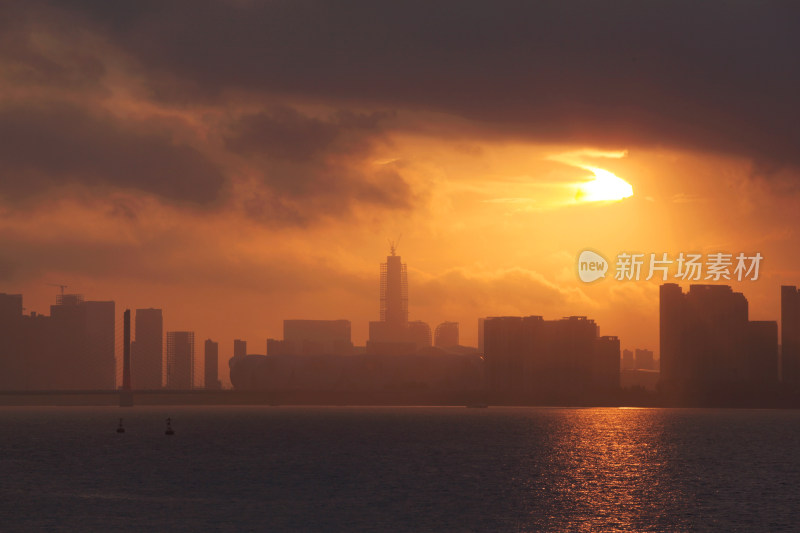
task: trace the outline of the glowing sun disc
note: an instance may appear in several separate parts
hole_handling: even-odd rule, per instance
[[[589,181],[578,185],[575,199],[582,202],[601,201],[617,201],[633,196],[633,191],[632,186],[626,181],[612,173],[603,169],[592,167],[585,167],[594,173],[594,178]]]

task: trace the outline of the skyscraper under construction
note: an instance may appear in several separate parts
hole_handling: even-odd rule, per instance
[[[411,329],[408,318],[408,291],[407,266],[396,253],[396,248],[393,242],[390,248],[390,254],[380,268],[380,320],[369,322],[369,339],[367,343],[367,351],[371,353],[396,354],[403,353],[411,353],[424,346],[430,346],[430,328],[424,323],[427,333],[426,341],[419,341],[424,335],[414,334],[419,332],[423,323],[416,321]]]
[[[401,257],[395,254],[395,246],[391,245],[391,255],[387,256],[387,261],[381,264],[380,289],[380,320],[398,328],[404,328],[408,321],[408,294],[407,265],[401,262]]]

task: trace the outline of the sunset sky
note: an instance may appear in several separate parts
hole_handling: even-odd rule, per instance
[[[219,340],[223,380],[234,337],[248,340],[250,353],[265,353],[266,338],[281,338],[283,318],[351,319],[354,343],[364,345],[368,320],[378,320],[379,268],[393,239],[409,268],[409,317],[437,324],[448,319],[460,322],[462,344],[477,345],[477,317],[499,315],[590,316],[605,335],[620,335],[622,348],[658,348],[658,282],[604,280],[585,285],[576,276],[576,255],[588,247],[613,260],[618,252],[763,254],[759,280],[732,284],[749,299],[751,319],[779,320],[779,284],[800,284],[800,105],[800,7],[790,2],[365,2],[195,0],[182,2],[32,1],[0,4],[0,292],[23,293],[26,310],[48,313],[61,284],[89,299],[116,300],[118,315],[124,308],[163,307],[166,330],[195,330],[199,355],[203,338]],[[594,168],[614,175],[631,185],[634,195],[618,201],[600,200],[580,191],[598,175]]]

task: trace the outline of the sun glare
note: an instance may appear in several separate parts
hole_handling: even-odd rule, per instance
[[[621,178],[606,170],[594,167],[583,167],[594,173],[594,178],[587,182],[578,184],[575,199],[580,202],[603,201],[618,201],[633,195],[633,190],[631,185]]]
[[[575,202],[607,202],[618,201],[633,196],[633,188],[628,182],[607,170],[590,165],[587,160],[594,160],[598,158],[621,159],[627,156],[627,150],[609,151],[585,148],[578,150],[552,155],[547,158],[556,161],[592,172],[595,177],[575,183],[570,183],[569,187],[576,186]]]

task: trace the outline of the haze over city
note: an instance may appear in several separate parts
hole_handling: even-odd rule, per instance
[[[392,3],[373,0],[0,0],[0,514],[2,531],[387,531],[653,531],[800,531],[800,107],[800,3],[781,0],[410,0]]]
[[[393,6],[358,1],[336,9],[322,3],[284,4],[217,2],[112,4],[88,2],[20,2],[3,6],[0,95],[0,282],[5,293],[24,293],[26,310],[46,313],[61,284],[92,299],[117,301],[117,308],[163,307],[166,330],[195,330],[198,339],[221,339],[221,368],[231,353],[226,339],[243,338],[259,348],[267,338],[280,338],[283,318],[351,319],[354,344],[366,342],[368,321],[376,319],[377,265],[394,239],[409,266],[410,317],[434,324],[458,320],[463,344],[477,346],[477,317],[498,315],[591,316],[626,347],[658,348],[658,282],[605,280],[585,285],[575,275],[577,252],[590,247],[612,260],[620,252],[762,253],[761,278],[730,283],[748,296],[751,320],[779,319],[779,285],[800,282],[798,246],[797,72],[779,52],[797,46],[789,4],[769,3],[754,11],[744,3],[717,7],[678,2],[635,9],[633,4],[511,4],[495,11],[466,3],[455,8],[411,2]],[[517,34],[549,45],[527,47]],[[567,31],[553,20],[570,20]]]

